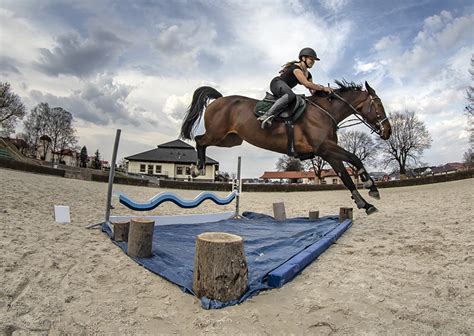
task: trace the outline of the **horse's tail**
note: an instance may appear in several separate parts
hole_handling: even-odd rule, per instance
[[[195,90],[191,104],[187,110],[181,129],[180,139],[192,139],[192,132],[194,125],[198,119],[203,115],[204,109],[208,104],[210,99],[216,99],[222,97],[222,94],[215,89],[206,85]]]

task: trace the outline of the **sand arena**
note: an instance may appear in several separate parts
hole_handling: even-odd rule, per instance
[[[380,189],[382,200],[373,202],[381,211],[369,217],[362,211],[354,211],[354,225],[329,250],[291,282],[279,289],[264,292],[240,305],[218,310],[204,311],[196,298],[183,292],[176,286],[142,268],[130,259],[99,230],[85,230],[84,226],[103,220],[107,185],[103,183],[67,179],[0,169],[0,314],[0,335],[56,335],[71,334],[84,335],[226,334],[303,334],[308,335],[351,334],[474,334],[474,255],[473,230],[474,179],[412,187]],[[273,202],[285,201],[288,216],[304,216],[310,210],[319,210],[321,215],[335,214],[341,206],[354,206],[347,190],[336,191],[281,193],[243,193],[240,209],[271,214]],[[206,201],[199,208],[186,210],[167,203],[152,212],[157,214],[194,213],[233,210],[233,205],[221,207]],[[162,190],[118,185],[113,190],[124,192],[135,199],[146,200]],[[54,223],[52,211],[54,204],[70,205],[72,224]],[[179,190],[178,194],[192,199],[200,192]],[[129,212],[118,204],[114,214]]]

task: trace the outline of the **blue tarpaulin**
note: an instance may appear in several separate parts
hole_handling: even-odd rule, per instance
[[[244,241],[244,250],[248,266],[248,290],[239,300],[224,302],[209,299],[205,297],[201,298],[201,306],[207,309],[218,308],[241,303],[262,290],[278,287],[289,281],[311,262],[327,249],[352,224],[352,220],[346,220],[340,224],[337,216],[326,216],[314,221],[307,218],[291,218],[284,221],[277,221],[272,217],[262,214],[244,211],[243,216],[247,219],[239,220],[228,219],[217,222],[197,224],[179,224],[155,226],[153,238],[152,256],[148,258],[132,258],[138,263],[153,272],[178,285],[185,291],[194,295],[192,288],[196,236],[205,232],[226,232],[241,236]],[[127,242],[113,242],[123,250],[127,252]],[[102,225],[103,229],[111,236],[110,228],[106,225]]]

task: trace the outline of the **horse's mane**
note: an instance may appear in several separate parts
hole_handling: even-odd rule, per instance
[[[343,81],[337,80],[335,80],[335,82],[338,86],[339,87],[335,90],[340,92],[351,91],[362,91],[363,87],[362,84],[358,84],[354,82],[353,81],[349,82],[344,79],[341,80]]]

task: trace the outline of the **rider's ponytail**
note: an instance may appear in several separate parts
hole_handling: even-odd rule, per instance
[[[299,63],[299,61],[295,60],[291,61],[290,61],[283,65],[281,70],[278,72],[281,74],[285,73],[291,65]]]

